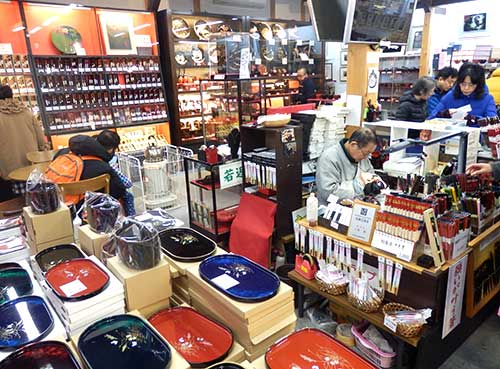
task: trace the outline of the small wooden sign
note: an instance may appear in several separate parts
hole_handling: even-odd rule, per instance
[[[428,234],[429,242],[435,266],[439,268],[445,263],[445,259],[441,245],[441,241],[440,236],[438,231],[437,222],[433,208],[425,210],[423,214],[426,229]]]
[[[353,209],[350,223],[347,235],[348,238],[362,243],[370,246],[375,228],[376,216],[379,207],[376,205],[359,201],[354,201]]]

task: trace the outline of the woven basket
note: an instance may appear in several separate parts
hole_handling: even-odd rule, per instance
[[[337,284],[327,283],[322,280],[316,276],[315,276],[317,281],[319,285],[319,289],[327,293],[335,296],[340,295],[346,293],[348,285],[348,283],[342,284]]]
[[[411,324],[397,323],[397,333],[405,337],[411,338],[419,335],[420,334],[424,324]],[[406,310],[409,311],[415,311],[415,309],[405,305],[397,303],[389,303],[383,306],[383,312],[386,316],[388,313]]]
[[[364,312],[369,313],[377,312],[382,304],[383,298],[383,292],[378,292],[377,290],[378,299],[373,299],[368,301],[364,300],[361,300],[353,295],[348,291],[347,294],[349,303],[358,309]]]

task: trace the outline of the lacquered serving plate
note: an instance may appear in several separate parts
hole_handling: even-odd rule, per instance
[[[0,363],[0,369],[81,369],[81,368],[68,346],[65,343],[57,341],[44,341],[27,345],[15,351],[3,360]]]
[[[65,244],[63,245],[57,245],[41,251],[35,256],[35,260],[39,266],[41,271],[45,273],[51,268],[61,263],[71,260],[79,258],[85,258],[85,256],[81,250],[75,245],[71,244]]]
[[[152,315],[148,320],[153,327],[161,334],[192,367],[203,367],[220,361],[224,359],[232,348],[233,340],[232,332],[227,328],[211,320],[189,307],[178,307],[164,310]]]
[[[95,296],[104,290],[109,283],[109,275],[92,261],[88,259],[74,259],[59,264],[49,269],[45,276],[47,282],[57,296],[64,300],[81,300]]]
[[[209,239],[203,235],[189,228],[174,228],[172,229],[166,229],[159,234],[163,252],[170,257],[175,260],[183,262],[195,262],[200,261],[215,253],[217,247],[214,241]]]
[[[21,268],[20,264],[13,262],[7,262],[3,263],[0,263],[0,271],[5,269],[20,268]]]
[[[11,268],[0,269],[0,305],[6,302],[14,299],[21,296],[30,295],[33,291],[33,287],[31,279],[28,273],[25,269],[18,267],[11,267]]]
[[[229,254],[211,256],[200,263],[199,268],[200,276],[211,285],[235,300],[246,302],[255,302],[267,300],[277,294],[280,284],[279,278],[275,274],[246,258],[238,255]]]
[[[52,330],[54,323],[53,319],[43,298],[36,296],[24,296],[7,302],[0,307],[0,349],[10,349],[17,348],[40,339],[47,335]]]
[[[78,340],[78,349],[82,358],[89,369],[167,369],[171,360],[171,350],[164,340],[140,318],[130,315],[117,315],[99,321],[86,328]]]
[[[235,363],[226,362],[224,363],[219,363],[209,367],[206,369],[245,369],[244,367],[239,364]]]
[[[330,369],[375,369],[377,368],[344,346],[329,335],[319,330],[311,328],[306,328],[293,333],[272,345],[267,351],[265,355],[266,365],[268,369],[295,369],[299,368]]]

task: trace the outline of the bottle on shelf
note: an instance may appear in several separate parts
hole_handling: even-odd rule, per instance
[[[317,226],[318,222],[318,200],[313,192],[308,197],[306,205],[306,215],[308,222],[311,227]]]

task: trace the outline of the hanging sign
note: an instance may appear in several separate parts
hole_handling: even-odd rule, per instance
[[[242,167],[242,160],[237,161],[222,165],[219,167],[220,179],[220,188],[223,189],[231,187],[242,184],[243,180]]]

